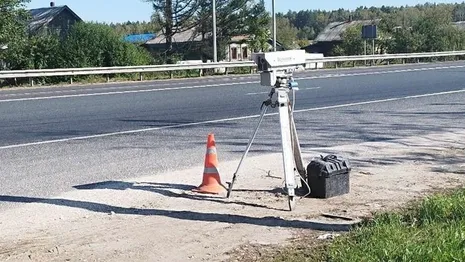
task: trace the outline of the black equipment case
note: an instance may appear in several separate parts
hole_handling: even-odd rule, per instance
[[[310,187],[311,191],[309,196],[317,198],[328,198],[349,193],[350,189],[350,181],[349,179],[351,168],[349,161],[341,156],[331,155],[327,155],[329,156],[317,158],[312,160],[307,167],[307,181]]]

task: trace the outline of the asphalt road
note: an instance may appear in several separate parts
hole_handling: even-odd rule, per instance
[[[238,159],[254,128],[261,103],[266,97],[269,88],[259,86],[257,75],[214,78],[66,87],[6,90],[0,91],[0,195],[31,196],[47,197],[71,190],[74,186],[87,183],[149,175],[173,169],[202,165],[206,136],[210,132],[215,132],[220,160]],[[369,141],[382,141],[407,136],[464,128],[465,96],[465,63],[443,63],[354,69],[311,71],[297,75],[301,91],[297,91],[296,120],[303,149]],[[279,151],[278,118],[274,115],[267,117],[251,154]],[[6,207],[8,203],[0,203],[0,208]]]

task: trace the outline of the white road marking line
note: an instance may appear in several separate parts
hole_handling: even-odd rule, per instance
[[[219,123],[233,121],[243,120],[248,119],[257,118],[261,115],[252,115],[248,116],[222,119],[205,121],[174,125],[159,127],[124,131],[100,134],[87,136],[75,137],[45,141],[20,144],[5,146],[0,146],[0,150],[11,149],[32,146],[65,142],[98,138],[120,135],[133,134],[145,132],[169,129],[204,125],[207,124]],[[296,110],[293,113],[299,113],[332,109],[335,109],[348,107],[364,105],[381,103],[397,101],[411,99],[444,95],[460,93],[465,93],[465,89],[460,89],[462,90],[449,91],[434,93],[401,97],[368,101],[321,107]],[[277,111],[276,113],[271,113],[265,115],[270,116],[278,115]]]
[[[136,88],[153,87],[170,86],[179,84],[186,84],[181,82],[177,83],[152,83],[145,85],[126,85],[125,86],[123,81],[121,86],[100,87],[94,88],[71,89],[61,90],[48,91],[30,92],[25,93],[5,94],[1,94],[0,92],[0,96],[7,97],[26,95],[36,95],[60,93],[69,92],[69,93],[76,92],[91,91],[114,90],[130,88]],[[190,81],[189,84],[201,84],[202,82],[203,81]],[[203,82],[208,82],[210,80],[206,80]],[[159,81],[161,80],[156,80]],[[114,83],[117,84],[119,83]]]
[[[5,102],[14,102],[25,101],[38,100],[57,99],[62,98],[85,97],[93,96],[114,95],[118,94],[139,93],[176,90],[193,89],[212,87],[230,86],[237,85],[258,84],[258,81],[251,81],[247,82],[227,83],[212,84],[182,87],[160,88],[156,89],[134,90],[107,92],[84,94],[61,95],[55,96],[38,97],[28,98],[6,99],[0,100],[0,103]],[[465,64],[460,66],[435,67],[423,68],[418,70],[413,68],[407,69],[387,71],[363,72],[359,73],[345,74],[334,74],[326,75],[295,78],[297,80],[325,79],[345,77],[360,76],[375,75],[390,74],[407,72],[420,71],[426,71],[442,69],[446,69],[465,68]],[[210,82],[215,80],[213,79],[207,81]]]
[[[262,92],[250,93],[245,94],[247,95],[254,95],[265,94],[269,94],[270,92],[271,91],[265,91],[267,92]],[[310,87],[308,88],[304,88],[299,90],[299,91],[310,90],[320,89],[322,87]]]
[[[269,91],[265,92],[260,92],[252,93],[248,93],[245,95],[255,95],[264,94],[268,94],[271,92]]]
[[[0,100],[0,103],[5,102],[31,101],[36,100],[43,100],[54,99],[65,98],[82,97],[99,96],[119,94],[139,93],[156,92],[160,91],[177,90],[191,89],[204,88],[208,88],[222,86],[226,86],[239,85],[235,83],[226,83],[224,84],[215,84],[184,87],[160,88],[156,89],[134,90],[119,91],[84,94],[64,95],[56,96],[38,97],[26,98],[8,99]],[[257,84],[254,80],[253,82],[244,82],[240,83],[241,85],[250,84]]]
[[[420,68],[414,68],[398,70],[385,71],[365,72],[356,73],[348,74],[334,74],[318,76],[305,77],[297,78],[299,77],[294,78],[297,80],[301,79],[304,80],[315,79],[336,78],[345,77],[374,75],[391,74],[409,72],[428,71],[435,70],[448,69],[465,68],[465,64],[460,66],[436,67]]]

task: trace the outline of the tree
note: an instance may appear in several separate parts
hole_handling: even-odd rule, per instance
[[[398,28],[392,35],[390,41],[386,43],[389,53],[409,53],[418,52],[421,47],[421,40],[419,35],[410,28]]]
[[[116,33],[110,26],[94,23],[76,23],[71,29],[67,38],[62,44],[61,56],[56,58],[60,63],[61,67],[100,67],[121,66],[142,65],[151,63],[151,57],[148,52],[130,43],[123,42],[121,36]]]
[[[349,28],[343,33],[342,38],[343,40],[342,44],[338,45],[335,50],[335,54],[338,55],[362,55],[364,52],[364,41],[361,36],[361,31],[362,25],[358,25],[360,26],[354,26]]]
[[[315,37],[315,32],[313,28],[311,27],[306,26],[304,27],[298,31],[297,37],[300,39],[304,40],[308,40],[316,38]]]
[[[26,54],[27,52],[28,63],[27,68],[33,69],[37,69],[56,68],[60,66],[57,62],[57,55],[59,55],[60,47],[60,39],[58,35],[45,35],[43,36],[33,36],[29,38],[28,45],[25,49]]]
[[[0,47],[3,47],[0,51],[0,61],[5,60],[9,57],[20,57],[22,49],[27,43],[27,20],[29,16],[28,12],[25,9],[25,4],[30,1],[26,0],[0,0]],[[4,51],[3,49],[7,47]]]
[[[425,5],[402,10],[397,13],[387,16],[383,24],[383,30],[389,31],[392,39],[387,43],[389,52],[394,53],[423,52],[428,52],[454,50],[463,49],[465,32],[456,27],[452,24],[454,12],[454,7],[448,5],[432,6]],[[395,27],[396,23],[401,25]],[[399,17],[401,17],[401,21],[399,23]]]
[[[171,55],[173,54],[173,38],[175,34],[189,30],[195,27],[196,25],[193,20],[195,14],[200,7],[199,0],[143,0],[143,1],[152,3],[152,4],[157,22],[161,27],[166,41],[166,53],[168,58],[167,62],[172,63]]]
[[[452,14],[451,10],[439,9],[430,9],[425,11],[425,15],[413,26],[413,30],[419,34],[421,41],[421,52],[427,52],[444,51],[450,48],[447,37],[446,30],[451,27],[452,18]]]
[[[226,54],[225,51],[228,44],[233,36],[244,35],[251,35],[256,48],[262,47],[267,35],[269,17],[266,12],[263,1],[257,3],[253,0],[216,0],[218,57],[220,59],[224,59]],[[212,34],[213,30],[212,19],[212,0],[201,0],[199,9],[195,17],[198,28],[198,32],[202,37],[203,42],[202,49],[202,53],[209,57],[213,53],[212,49]]]
[[[270,33],[271,19],[269,14],[266,10],[264,0],[260,0],[257,4],[253,6],[249,13],[247,17],[246,24],[249,37],[249,44],[253,51],[267,51],[268,41],[270,37]]]
[[[296,43],[298,30],[290,23],[289,19],[282,17],[277,17],[276,23],[277,31],[277,41],[278,41],[283,44],[286,49],[293,49],[296,47]]]
[[[465,20],[465,3],[459,4],[428,4],[404,7],[383,6],[379,8],[361,6],[352,11],[343,9],[331,11],[317,10],[303,10],[298,12],[288,11],[286,14],[278,13],[276,17],[284,17],[288,18],[292,25],[299,30],[298,38],[302,39],[306,37],[309,29],[313,30],[315,36],[319,34],[330,22],[344,22],[350,19],[355,20],[365,20],[382,19],[380,26],[385,33],[391,34],[396,27],[408,28],[413,26],[422,17],[429,11],[434,10],[441,12],[445,10],[452,16],[453,21],[458,21]],[[383,25],[387,19],[391,23]]]
[[[221,58],[226,58],[226,52],[225,54],[226,47],[231,40],[232,37],[235,36],[244,35],[250,32],[247,25],[248,17],[251,13],[251,11],[255,2],[254,0],[217,0],[217,24],[218,48],[219,52],[218,57]]]
[[[130,22],[130,21],[123,23],[110,24],[110,26],[120,35],[124,35],[122,36],[133,34],[157,33],[161,30],[161,28],[159,24],[158,26],[157,20],[159,19],[155,18],[152,21],[148,22]]]

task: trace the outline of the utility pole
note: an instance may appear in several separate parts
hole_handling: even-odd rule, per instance
[[[272,15],[273,31],[273,51],[276,52],[276,22],[275,5],[275,0],[272,0]]]
[[[218,62],[217,55],[217,37],[216,20],[216,0],[212,0],[212,6],[213,12],[212,10],[213,20],[213,53],[214,51],[213,58],[214,62]]]

